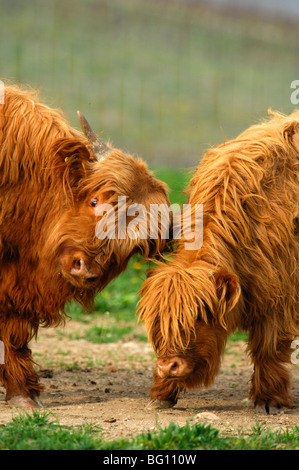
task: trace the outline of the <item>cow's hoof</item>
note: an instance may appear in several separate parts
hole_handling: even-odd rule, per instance
[[[257,405],[255,408],[255,412],[259,414],[268,415],[274,415],[283,413],[283,410],[280,408],[278,408],[268,404],[263,404],[265,405]]]
[[[39,399],[34,400],[29,397],[18,396],[14,396],[14,397],[7,401],[7,404],[12,407],[23,408],[39,408],[44,406],[41,400]]]
[[[164,400],[153,399],[146,405],[146,409],[151,410],[159,410],[172,408],[176,403],[172,401]]]

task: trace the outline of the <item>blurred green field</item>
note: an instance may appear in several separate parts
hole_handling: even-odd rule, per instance
[[[269,107],[288,113],[295,108],[290,101],[290,83],[298,77],[297,25],[283,24],[270,18],[239,17],[228,12],[219,13],[203,5],[191,6],[179,1],[105,0],[30,0],[1,0],[0,7],[1,26],[0,37],[0,78],[40,88],[47,102],[63,109],[72,123],[77,126],[76,109],[82,109],[98,132],[103,131],[103,138],[111,138],[115,145],[141,155],[155,167],[186,168],[195,164],[206,148],[234,136],[261,117],[266,115]]]

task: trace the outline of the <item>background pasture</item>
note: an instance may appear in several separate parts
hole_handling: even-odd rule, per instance
[[[298,15],[275,15],[271,8],[262,14],[254,9],[236,10],[234,2],[213,2],[172,0],[47,0],[0,0],[0,79],[7,83],[16,83],[40,89],[41,96],[49,105],[61,108],[73,126],[78,127],[76,110],[80,109],[104,140],[109,138],[114,145],[144,158],[159,177],[168,183],[172,202],[184,203],[185,197],[182,192],[205,149],[235,136],[249,125],[266,116],[268,108],[288,113],[297,107],[291,102],[291,81],[299,79],[298,60]],[[97,296],[93,313],[84,312],[75,304],[69,305],[68,312],[80,328],[70,331],[58,332],[58,336],[79,341],[83,339],[93,344],[124,342],[133,339],[146,345],[145,331],[136,322],[135,314],[139,288],[145,276],[147,265],[138,258],[131,260],[127,271]],[[31,430],[49,421],[42,417],[33,417],[33,421],[14,421],[0,433],[0,447],[21,448],[42,448],[42,443],[34,437],[15,440],[16,428]],[[293,448],[298,446],[298,428],[293,428],[287,436],[278,434],[266,436],[258,426],[248,446],[263,448],[286,444]],[[70,367],[81,370],[74,357],[52,362],[48,354],[37,352],[37,361],[44,367],[51,367],[54,372]],[[197,428],[194,432],[206,438],[210,448],[220,446],[217,433]],[[163,434],[157,445],[167,449],[167,436],[180,435],[178,428],[173,428]],[[54,448],[59,444],[44,435],[43,441]],[[90,369],[104,364],[100,358],[89,363]],[[73,429],[70,441],[75,442],[81,441]],[[189,434],[189,440],[196,449],[195,435]],[[91,444],[88,437],[86,446],[99,448],[102,444]],[[243,5],[248,6],[253,2],[243,0]],[[231,340],[243,340],[242,336],[236,336]],[[131,441],[123,446],[137,446]],[[49,423],[50,435],[55,434]],[[246,448],[246,440],[239,444]],[[73,447],[64,441],[67,448]]]

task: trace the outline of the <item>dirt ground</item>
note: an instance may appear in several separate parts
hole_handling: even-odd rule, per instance
[[[56,329],[40,329],[38,340],[31,344],[35,360],[39,365],[39,372],[45,388],[42,399],[47,409],[60,424],[69,425],[80,425],[84,423],[92,423],[103,429],[105,439],[112,440],[122,437],[129,438],[143,431],[154,430],[173,422],[184,425],[188,420],[192,423],[202,421],[210,424],[225,434],[236,435],[241,430],[249,432],[256,423],[275,429],[282,429],[299,424],[299,366],[294,366],[292,393],[294,405],[293,409],[270,415],[255,411],[247,399],[252,368],[245,354],[245,342],[229,342],[224,358],[221,372],[211,388],[188,391],[179,400],[175,408],[158,411],[147,409],[149,398],[148,394],[151,384],[154,362],[152,349],[147,343],[131,340],[115,343],[95,344],[82,339],[70,339],[70,333],[79,336],[87,325],[70,320],[65,327]],[[0,425],[8,422],[17,411],[6,404],[4,400],[4,389],[0,387]]]

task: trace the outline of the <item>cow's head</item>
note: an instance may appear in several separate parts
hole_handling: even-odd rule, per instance
[[[227,322],[227,315],[232,311],[240,296],[240,288],[237,276],[225,269],[218,269],[214,271],[212,266],[207,263],[194,262],[192,266],[179,260],[175,259],[168,264],[159,263],[159,267],[150,270],[149,275],[142,287],[139,308],[140,319],[144,322],[151,342],[157,354],[157,365],[154,375],[155,379],[151,394],[152,398],[167,400],[171,400],[173,391],[183,388],[191,388],[201,385],[207,386],[211,384],[219,368],[220,361],[229,331],[229,326]]]
[[[89,154],[88,158],[73,160],[63,153],[63,159],[70,168],[68,172],[73,202],[57,225],[56,240],[59,247],[59,260],[61,275],[74,286],[86,289],[102,289],[113,278],[123,271],[132,255],[138,253],[145,257],[155,256],[162,251],[169,236],[168,228],[169,220],[164,217],[155,217],[157,207],[169,207],[166,185],[154,177],[144,162],[107,145],[97,137],[82,114],[78,113],[82,129],[86,137]],[[52,235],[56,230],[52,229]]]

